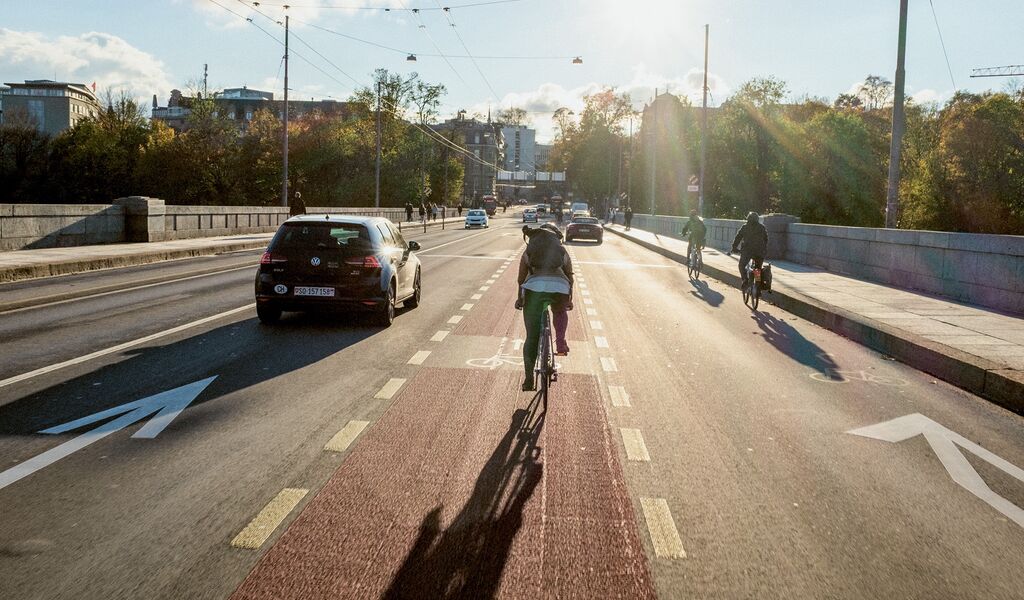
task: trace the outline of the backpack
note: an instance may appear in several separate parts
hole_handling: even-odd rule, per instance
[[[772,275],[771,264],[765,262],[762,267],[761,274],[761,279],[762,287],[763,291],[770,293],[772,292]]]

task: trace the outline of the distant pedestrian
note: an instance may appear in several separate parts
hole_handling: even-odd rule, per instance
[[[292,202],[290,206],[289,212],[290,216],[301,215],[306,213],[306,208],[299,191],[296,191]]]
[[[627,231],[631,229],[631,224],[633,216],[633,211],[631,205],[627,205],[624,213],[625,223],[625,228]]]
[[[426,219],[426,209],[425,205],[421,202],[419,206],[418,212],[420,219],[421,223],[425,223]]]
[[[407,223],[412,221],[413,209],[411,202],[407,202],[405,206],[405,210],[407,219]]]
[[[463,205],[462,207],[461,201],[460,203],[457,207],[458,218],[459,216],[461,218],[463,210]]]

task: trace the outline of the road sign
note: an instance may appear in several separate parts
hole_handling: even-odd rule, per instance
[[[954,482],[970,492],[1022,527],[1024,527],[1024,510],[996,493],[988,486],[963,454],[962,448],[993,466],[1024,483],[1024,471],[1000,457],[919,413],[915,413],[884,422],[846,432],[850,434],[896,443],[921,435],[926,439]]]
[[[689,178],[689,185],[692,186],[696,186],[698,183],[698,176],[696,175],[691,175]]]
[[[690,192],[698,192],[699,190],[699,186],[697,185],[688,185],[687,187],[687,191]]]
[[[39,432],[46,434],[60,434],[116,416],[121,416],[0,473],[0,489],[5,487],[85,447],[156,413],[154,417],[134,434],[132,438],[154,438],[168,426],[174,418],[199,396],[217,376],[215,376],[112,408]]]

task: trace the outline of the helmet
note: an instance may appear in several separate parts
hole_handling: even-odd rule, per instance
[[[759,217],[758,213],[751,211],[747,217],[747,224],[755,224],[759,222]]]
[[[557,235],[559,239],[562,239],[563,235],[561,231],[554,225],[550,223],[545,223],[538,228],[542,229]]]

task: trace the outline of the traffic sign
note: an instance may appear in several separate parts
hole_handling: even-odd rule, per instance
[[[698,176],[696,175],[691,175],[689,179],[689,184],[690,186],[694,186],[698,185]],[[693,191],[695,190],[690,190]]]
[[[687,186],[687,191],[690,192],[698,192],[699,190],[699,186],[694,184],[692,184]]]

